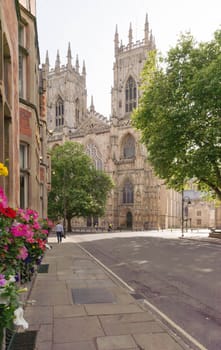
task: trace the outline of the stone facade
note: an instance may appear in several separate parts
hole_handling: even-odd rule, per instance
[[[203,197],[203,193],[192,189],[184,191],[183,201],[184,217],[184,227],[187,228],[196,229],[207,228],[216,226],[216,214],[215,201],[206,201]],[[191,186],[191,182],[189,185]]]
[[[18,20],[19,4],[13,0],[7,1],[0,1],[0,162],[4,163],[8,167],[9,173],[9,177],[0,177],[0,186],[4,188],[9,200],[9,204],[18,207],[19,203],[19,164],[17,160],[19,149],[19,108],[18,85]]]
[[[67,65],[61,66],[58,52],[54,70],[49,68],[49,59],[47,53],[45,65],[48,74],[47,91],[47,116],[48,128],[53,131],[53,135],[49,137],[48,142],[50,148],[69,140],[79,142],[83,144],[87,153],[93,158],[97,168],[102,169],[112,177],[115,185],[108,198],[105,217],[99,219],[99,226],[107,226],[108,223],[112,223],[114,228],[126,229],[131,228],[136,230],[180,227],[181,209],[181,195],[171,190],[167,190],[162,181],[155,176],[152,168],[147,160],[147,150],[140,142],[140,134],[132,127],[130,118],[132,110],[137,106],[141,92],[139,88],[140,84],[140,75],[149,51],[156,47],[146,16],[144,31],[144,37],[142,41],[133,42],[133,34],[131,24],[129,30],[129,42],[125,47],[119,40],[118,29],[116,28],[114,43],[115,47],[114,80],[112,91],[112,111],[110,120],[96,112],[92,97],[89,109],[87,109],[86,70],[84,61],[80,71],[78,57],[76,57],[75,66],[72,66],[72,60],[70,43],[68,47],[67,60]],[[92,219],[80,224],[89,225],[94,224]],[[79,224],[78,220],[73,220],[73,225]]]
[[[49,174],[50,168],[48,162],[46,137],[47,129],[45,107],[46,107],[45,92],[45,85],[44,68],[39,72],[39,52],[37,36],[37,30],[35,14],[35,0],[23,1],[7,0],[9,1],[0,1],[0,161],[7,165],[9,172],[9,176],[5,178],[0,177],[0,186],[3,187],[9,199],[9,205],[16,208],[31,208],[39,212],[40,217],[47,217],[47,184],[50,180]]]
[[[47,128],[44,103],[46,104],[45,97],[45,84],[44,69],[39,71],[40,60],[36,26],[35,7],[35,1],[21,1],[20,6],[19,43],[19,69],[19,90],[20,112],[20,206],[24,208],[29,207],[35,208],[39,213],[41,217],[47,217],[47,200],[49,176],[49,168],[47,162],[47,148],[46,144],[47,134]]]

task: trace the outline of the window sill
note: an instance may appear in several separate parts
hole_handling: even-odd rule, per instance
[[[135,161],[135,157],[131,158],[127,158],[121,159],[119,161],[115,160],[115,164],[125,164],[134,163]]]

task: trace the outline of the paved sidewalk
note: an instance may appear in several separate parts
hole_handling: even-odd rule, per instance
[[[138,301],[131,295],[130,291],[91,256],[86,253],[77,243],[64,243],[60,244],[52,243],[53,249],[47,251],[42,263],[42,268],[48,266],[48,273],[38,273],[30,295],[29,300],[35,300],[34,305],[28,305],[25,310],[25,318],[29,324],[29,330],[37,330],[36,350],[166,350],[186,350],[191,348],[186,345],[157,319],[148,307]]]

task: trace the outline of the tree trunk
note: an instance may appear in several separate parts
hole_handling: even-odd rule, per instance
[[[67,226],[67,231],[70,232],[72,231],[71,220],[71,218],[67,218],[67,224],[68,228]]]

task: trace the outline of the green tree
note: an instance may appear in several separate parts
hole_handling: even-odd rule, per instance
[[[48,214],[50,218],[55,219],[59,217],[66,217],[68,224],[68,230],[71,230],[71,219],[74,217],[85,217],[93,215],[100,216],[104,215],[106,201],[108,193],[113,186],[112,180],[108,175],[101,171],[96,170],[92,159],[85,153],[82,145],[75,142],[67,142],[60,146],[56,146],[51,152],[52,182],[51,191],[49,192],[48,205]]]
[[[141,138],[147,148],[149,158],[157,175],[164,180],[171,187],[180,191],[189,179],[196,179],[200,189],[212,192],[221,200],[221,31],[217,31],[210,42],[197,43],[189,33],[182,35],[174,48],[170,49],[166,57],[162,57],[155,52],[150,54],[143,71],[142,95],[139,106],[133,115],[133,125],[141,131]]]

